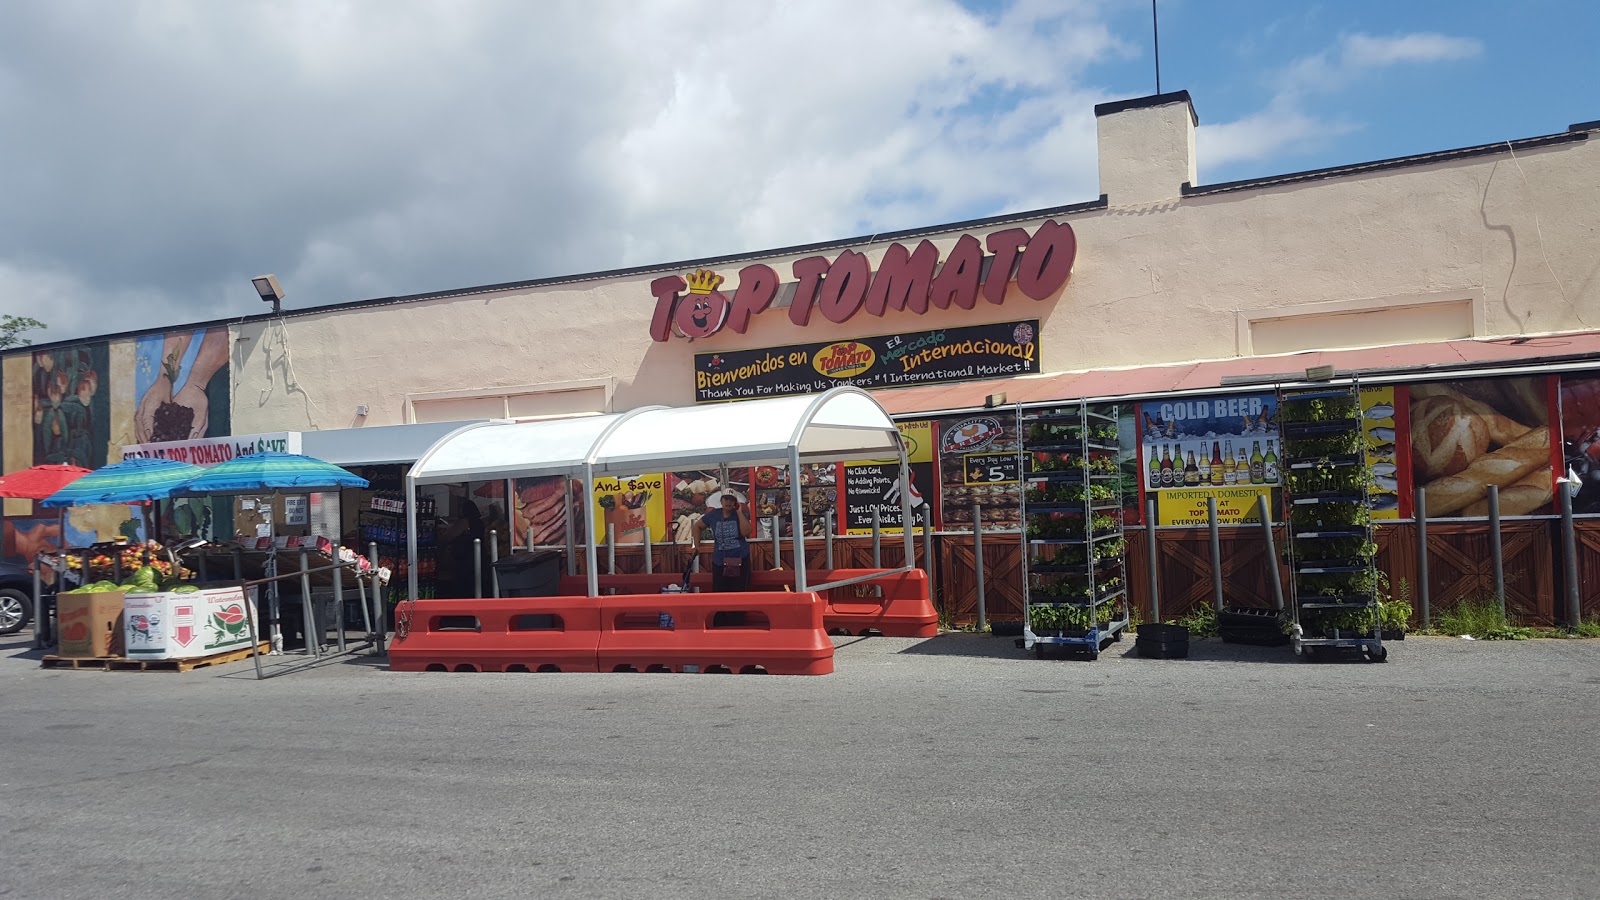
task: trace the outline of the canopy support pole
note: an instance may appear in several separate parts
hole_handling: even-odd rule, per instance
[[[583,503],[586,537],[586,572],[588,596],[592,598],[599,596],[597,540],[593,498],[594,494],[594,471],[592,463],[585,463],[583,483],[585,491]]]
[[[567,576],[577,575],[577,558],[576,525],[573,515],[573,481],[568,477],[562,476],[563,485],[562,490],[563,515],[565,535]],[[534,544],[534,529],[531,523],[528,530],[527,549],[532,552]]]
[[[910,473],[908,456],[902,439],[899,456],[900,468],[900,480],[899,489],[902,513],[902,528],[904,552],[903,566],[915,568],[915,540],[913,516],[910,493]]]
[[[408,599],[414,603],[418,596],[417,512],[416,507],[416,486],[413,476],[408,474],[406,478],[406,495],[404,499],[407,536],[407,573]]]
[[[791,501],[791,520],[794,560],[796,576],[796,591],[802,593],[807,592],[807,569],[804,548],[804,510],[801,499],[801,475],[798,442],[794,442],[789,449],[789,466]]]

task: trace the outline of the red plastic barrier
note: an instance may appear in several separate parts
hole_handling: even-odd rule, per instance
[[[920,569],[825,591],[824,627],[830,632],[845,632],[854,636],[874,632],[885,636],[926,638],[936,636],[938,616],[931,599],[927,574]],[[601,574],[598,581],[602,591],[613,590],[628,594],[649,594],[659,592],[662,587],[681,582],[681,575],[666,573]],[[752,590],[759,592],[793,590],[795,574],[788,570],[757,570],[752,573]],[[874,569],[808,570],[808,582],[815,584],[869,575]],[[584,596],[588,588],[584,576],[563,576],[561,583],[562,593],[571,596]],[[702,592],[710,592],[712,578],[707,574],[695,574],[690,583]]]
[[[816,593],[764,592],[612,595],[599,598],[601,617],[598,663],[601,671],[758,673],[820,676],[834,671],[834,648],[822,624],[822,600]]]
[[[389,647],[390,668],[395,671],[574,672],[597,672],[600,619],[599,605],[585,598],[510,598],[461,600],[445,599],[420,600],[409,606],[410,628],[406,638],[396,637]]]
[[[824,626],[831,632],[843,631],[856,636],[875,630],[884,636],[929,638],[937,635],[938,616],[930,598],[928,577],[924,571],[917,569],[908,572],[888,575],[868,581],[825,590]],[[819,584],[871,574],[872,569],[837,569],[811,575],[810,580]],[[882,588],[882,598],[878,597],[876,588]]]

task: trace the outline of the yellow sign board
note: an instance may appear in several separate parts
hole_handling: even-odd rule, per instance
[[[608,527],[614,527],[617,544],[644,543],[648,539],[655,542],[671,540],[666,530],[666,476],[660,472],[619,478],[601,477],[595,479],[594,490],[595,518],[599,542],[605,544]]]
[[[1267,484],[1218,488],[1166,489],[1157,493],[1159,525],[1206,526],[1209,522],[1207,498],[1215,497],[1217,502],[1218,525],[1234,525],[1260,522],[1259,497],[1266,496],[1270,503],[1272,487]]]

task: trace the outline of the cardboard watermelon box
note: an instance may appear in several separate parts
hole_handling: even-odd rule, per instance
[[[85,593],[65,592],[57,595],[58,656],[74,658],[118,657],[122,649],[124,628],[122,620],[124,595],[121,590]]]
[[[202,657],[250,647],[250,636],[246,615],[255,616],[254,588],[248,598],[239,586],[184,593],[156,593],[128,594],[123,602],[124,638],[127,658],[147,660]]]

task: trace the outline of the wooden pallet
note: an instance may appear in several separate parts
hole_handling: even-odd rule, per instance
[[[225,664],[250,659],[252,651],[248,646],[235,650],[204,657],[148,660],[119,657],[89,658],[74,658],[49,655],[42,658],[41,666],[45,668],[94,669],[113,671],[168,671],[185,672],[200,668]],[[259,652],[264,655],[270,651],[270,643],[264,641],[259,644]]]

